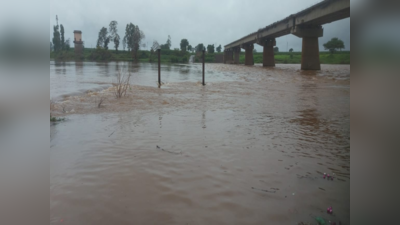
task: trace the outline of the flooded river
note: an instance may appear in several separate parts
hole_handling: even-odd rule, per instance
[[[66,121],[51,124],[50,217],[50,224],[295,224],[302,222],[316,224],[312,217],[321,217],[326,220],[349,225],[350,214],[350,65],[322,65],[322,71],[300,71],[300,65],[278,65],[274,68],[264,68],[259,65],[251,67],[240,65],[206,64],[206,86],[201,85],[201,64],[171,65],[162,65],[161,77],[164,85],[157,87],[157,64],[74,62],[57,63],[50,62],[50,95],[54,102],[52,115],[66,117]],[[125,98],[116,99],[113,94],[114,75],[117,69],[132,73],[132,85]],[[323,179],[323,173],[336,174],[333,180]],[[326,210],[331,205],[334,214],[327,214]],[[101,98],[105,101],[98,107]]]

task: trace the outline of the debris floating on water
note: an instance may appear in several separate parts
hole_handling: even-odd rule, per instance
[[[251,187],[252,189],[265,192],[272,193],[276,193],[276,191],[272,191],[268,190],[260,189],[253,187]]]
[[[333,212],[332,206],[331,206],[327,208],[327,213],[332,214]]]
[[[156,147],[159,149],[161,149],[161,150],[172,154],[176,154],[177,155],[182,154],[181,150],[180,152],[177,152],[166,150],[162,148],[157,145]]]

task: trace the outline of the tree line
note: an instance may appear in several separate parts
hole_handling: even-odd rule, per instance
[[[51,43],[50,41],[50,48],[51,50],[56,52],[63,51],[68,51],[70,48],[70,39],[65,40],[64,31],[64,27],[62,24],[58,25],[58,17],[56,14],[56,24],[57,25],[53,26],[53,38]]]
[[[96,44],[96,51],[98,52],[91,58],[96,58],[96,54],[103,56],[99,58],[109,57],[111,53],[107,51],[110,43],[113,43],[116,54],[117,54],[120,46],[121,38],[118,33],[118,22],[114,20],[109,23],[108,28],[102,27],[99,32]],[[132,23],[128,23],[125,28],[125,34],[122,40],[122,44],[123,50],[127,49],[131,53],[134,60],[138,60],[138,50],[146,45],[142,43],[145,36],[144,32],[140,30],[139,26]],[[64,40],[64,28],[62,24],[58,25],[58,16],[56,16],[57,25],[53,26],[53,39],[50,43],[50,47],[52,51],[57,52],[70,49],[70,39]],[[180,49],[172,49],[175,50],[179,50],[183,52],[200,52],[205,49],[209,53],[222,52],[221,44],[215,48],[214,44],[205,46],[201,43],[200,43],[194,47],[190,45],[188,40],[184,38],[180,43]],[[156,41],[153,41],[153,44],[150,49],[150,55],[153,55],[157,49],[167,50],[171,50],[171,37],[169,34],[166,41],[164,44],[160,44]]]
[[[132,22],[126,25],[124,38],[122,40],[123,49],[127,48],[127,50],[132,52],[132,56],[136,61],[138,57],[138,52],[140,48],[142,40],[145,38],[144,32],[140,29],[138,25],[134,25]],[[120,37],[118,34],[118,21],[111,21],[108,30],[106,27],[102,27],[99,32],[96,46],[98,50],[99,49],[103,49],[108,50],[108,45],[110,42],[114,42],[114,47],[118,55],[118,49],[120,42]]]
[[[181,39],[180,45],[180,49],[173,49],[175,50],[179,50],[183,52],[199,52],[203,50],[205,50],[204,45],[201,43],[194,47],[192,47],[187,39]],[[171,50],[171,38],[168,34],[168,38],[165,44],[161,44],[161,46],[157,41],[153,41],[153,44],[151,48],[151,51],[156,51],[157,49],[166,50]],[[215,53],[215,49],[217,52],[221,52],[222,48],[220,44],[217,48],[214,47],[214,43],[213,45],[208,45],[207,48],[207,52],[210,53]]]

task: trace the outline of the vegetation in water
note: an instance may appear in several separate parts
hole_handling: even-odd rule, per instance
[[[66,119],[64,118],[58,117],[54,117],[50,116],[50,121],[53,122],[58,122],[63,121]]]
[[[334,53],[336,54],[332,54],[329,52],[320,52],[320,62],[323,64],[350,64],[350,51],[342,51],[338,52]],[[300,64],[301,62],[301,52],[295,52],[291,51],[293,52],[276,52],[274,53],[275,63],[278,64]],[[263,53],[261,52],[255,52],[257,53],[253,53],[254,62],[257,63],[262,63],[263,57]],[[239,60],[241,64],[244,64],[245,58],[245,54],[241,52]]]
[[[50,52],[50,59],[58,61],[73,61],[77,60],[82,61],[136,61],[132,57],[131,53],[126,51],[106,50],[102,48],[92,49],[85,49],[82,56],[78,59],[75,57],[74,48],[69,49],[71,50],[59,52]],[[172,50],[161,50],[161,63],[187,63],[191,55],[195,55],[195,62],[201,62],[201,53],[199,52],[195,54],[188,51]],[[350,51],[342,51],[331,54],[328,52],[320,52],[320,62],[323,64],[350,64]],[[301,52],[279,52],[274,54],[275,56],[275,63],[280,64],[301,64]],[[138,57],[137,62],[158,62],[157,51],[139,50],[137,56]],[[215,56],[223,54],[224,53],[206,53],[205,58],[205,63],[215,63]],[[253,55],[255,63],[262,63],[263,52],[255,52]],[[239,59],[241,64],[244,64],[245,57],[244,52],[242,52]]]

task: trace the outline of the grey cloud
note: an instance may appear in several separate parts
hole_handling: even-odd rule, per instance
[[[141,1],[133,0],[125,1],[84,0],[80,1],[50,1],[50,39],[52,35],[52,27],[55,23],[55,18],[58,14],[59,22],[65,26],[66,38],[73,39],[73,30],[81,30],[86,47],[95,47],[99,30],[104,26],[108,28],[108,24],[113,20],[118,21],[119,35],[123,37],[126,24],[131,22],[142,29],[146,36],[144,42],[150,46],[155,39],[160,43],[165,43],[169,34],[172,40],[172,48],[179,48],[180,39],[186,38],[192,46],[202,43],[206,45],[213,44],[222,46],[270,24],[319,2],[318,0],[293,0],[271,1],[262,0],[242,1],[216,1],[212,0],[190,1],[177,0]],[[320,47],[323,51],[322,44],[334,37],[338,37],[344,41],[346,50],[350,50],[350,18],[324,25],[324,37],[320,38]],[[301,51],[301,39],[292,35],[288,35],[277,39],[277,45],[282,51],[286,51],[287,46],[297,51]],[[262,51],[261,46],[256,46],[257,50]]]

